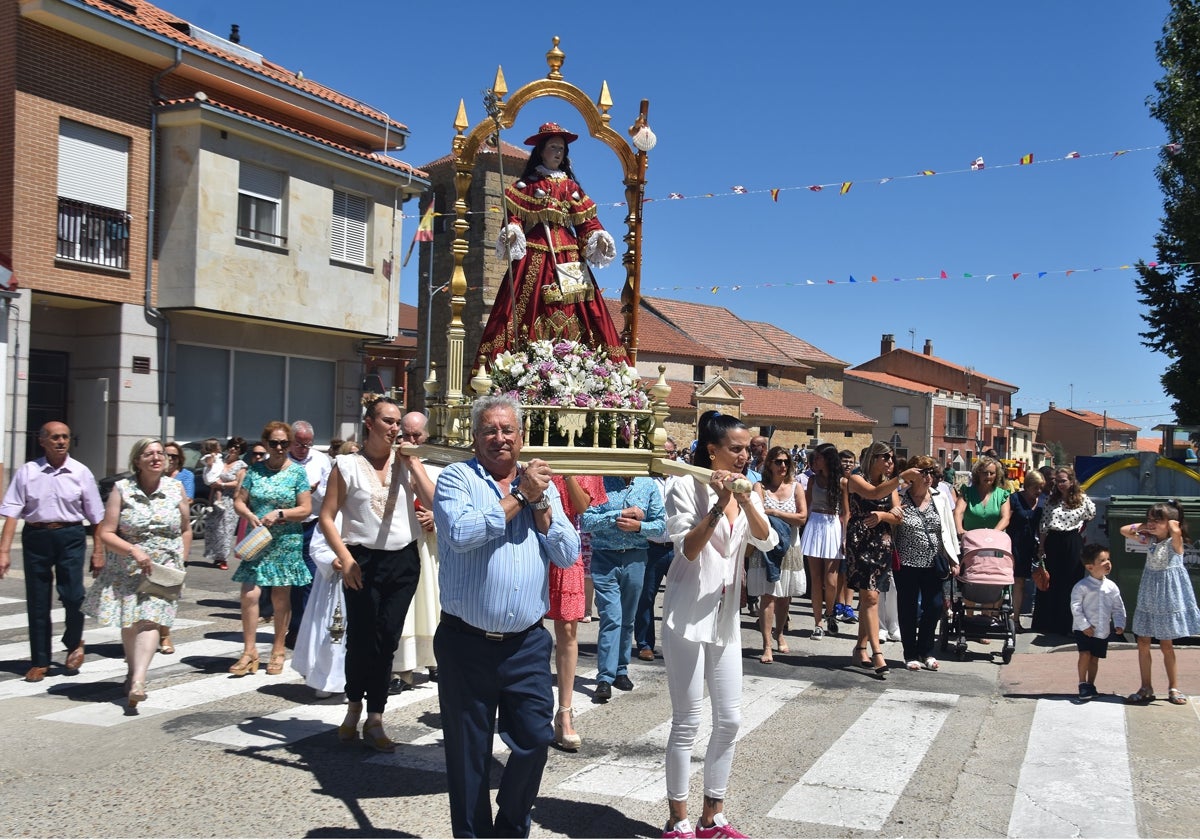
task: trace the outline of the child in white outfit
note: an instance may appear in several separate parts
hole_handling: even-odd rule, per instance
[[[1122,635],[1126,622],[1126,611],[1118,587],[1106,577],[1111,572],[1112,566],[1108,550],[1101,545],[1089,544],[1083,548],[1081,560],[1088,574],[1073,587],[1070,602],[1073,619],[1073,629],[1078,651],[1079,700],[1086,701],[1098,695],[1095,684],[1100,659],[1106,658],[1110,628],[1115,625],[1115,634]]]

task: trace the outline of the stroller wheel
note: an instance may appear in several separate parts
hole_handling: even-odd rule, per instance
[[[961,641],[955,646],[954,653],[955,659],[960,661],[964,659],[967,649],[967,645],[965,641]]]
[[[1005,646],[1001,653],[1002,659],[1002,663],[1006,665],[1011,662],[1014,651],[1012,647]]]

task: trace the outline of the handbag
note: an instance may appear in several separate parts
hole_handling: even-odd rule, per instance
[[[248,532],[244,538],[234,547],[234,554],[240,561],[253,561],[263,552],[272,541],[273,537],[269,529],[261,524]]]
[[[1037,590],[1041,592],[1048,591],[1050,584],[1050,575],[1043,562],[1035,565],[1032,570],[1032,578]]]
[[[582,261],[556,262],[554,264],[558,290],[563,304],[569,304],[592,299],[592,280],[590,272],[586,264]],[[553,239],[549,226],[543,223],[546,231],[547,241],[550,247],[552,259],[556,259],[556,253],[553,246]]]
[[[179,569],[159,563],[151,563],[149,574],[142,574],[136,590],[139,595],[146,595],[170,601],[178,600],[181,594],[186,573],[185,569]]]

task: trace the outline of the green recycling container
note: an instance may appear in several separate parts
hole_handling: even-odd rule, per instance
[[[1111,579],[1118,585],[1132,625],[1140,583],[1145,565],[1146,547],[1126,539],[1119,532],[1124,525],[1139,524],[1145,521],[1145,514],[1151,505],[1165,500],[1160,497],[1135,495],[1118,495],[1110,497],[1106,513],[1106,525],[1113,568]],[[1185,515],[1192,545],[1185,545],[1184,560],[1194,589],[1200,601],[1200,551],[1197,547],[1197,541],[1200,537],[1200,497],[1183,497],[1178,499]]]

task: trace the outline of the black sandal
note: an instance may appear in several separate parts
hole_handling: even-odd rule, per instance
[[[872,667],[874,658],[877,657],[884,659],[884,664],[881,666],[873,668],[877,677],[881,679],[886,679],[886,675],[890,672],[890,668],[887,664],[883,653],[878,651],[872,654],[872,663],[868,664],[867,667]]]

